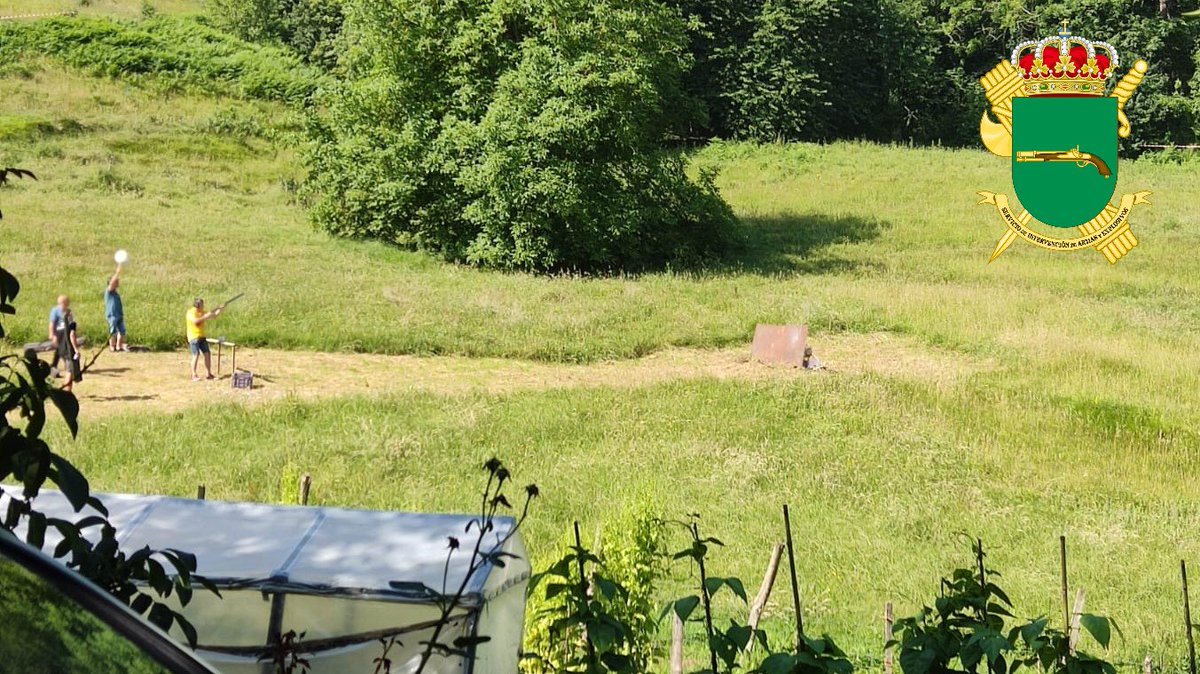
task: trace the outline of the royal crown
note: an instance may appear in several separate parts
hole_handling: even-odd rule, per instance
[[[1064,21],[1061,31],[1056,35],[1020,43],[1012,52],[1011,63],[1019,69],[1024,80],[1026,93],[1031,96],[1104,96],[1106,79],[1119,67],[1119,55],[1113,46],[1105,42],[1094,42],[1071,34],[1068,28],[1068,22]]]

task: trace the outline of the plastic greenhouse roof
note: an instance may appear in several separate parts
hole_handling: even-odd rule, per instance
[[[442,590],[445,571],[447,592],[454,592],[464,577],[478,533],[477,527],[466,530],[472,516],[214,501],[121,494],[96,494],[107,508],[122,548],[128,552],[145,546],[182,549],[197,555],[198,572],[222,586],[258,587],[299,593],[361,595],[413,602],[429,602]],[[76,521],[94,512],[89,508],[75,514],[60,492],[44,490],[35,501],[36,508],[50,516]],[[494,531],[486,535],[482,551],[494,552],[516,523],[512,517],[496,517]],[[473,576],[466,591],[478,603],[487,577],[494,567],[486,565]],[[457,537],[463,546],[451,556],[447,572],[448,537]],[[51,551],[58,540],[53,529],[48,531],[45,549]],[[527,567],[527,560],[507,560]]]

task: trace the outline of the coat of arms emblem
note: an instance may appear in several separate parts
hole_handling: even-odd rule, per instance
[[[988,260],[996,260],[1018,237],[1049,250],[1097,249],[1113,264],[1138,244],[1128,218],[1135,205],[1148,204],[1149,191],[1126,194],[1114,202],[1118,171],[1118,138],[1128,138],[1132,130],[1124,108],[1148,68],[1145,61],[1137,61],[1108,93],[1107,82],[1120,66],[1119,54],[1111,44],[1072,35],[1065,20],[1059,34],[1017,44],[1008,60],[1002,61],[980,79],[996,121],[984,111],[980,127],[983,144],[995,155],[1011,158],[1013,185],[1021,210],[1015,211],[1006,195],[980,191],[981,203],[994,206],[1008,228]],[[1064,237],[1041,233],[1029,226],[1033,220],[1060,230],[1075,230],[1076,237]]]

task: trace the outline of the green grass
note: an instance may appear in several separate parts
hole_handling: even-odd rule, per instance
[[[278,104],[150,91],[29,62],[0,79],[0,150],[5,164],[34,170],[40,177],[0,191],[0,261],[24,282],[13,327],[18,340],[42,337],[46,311],[59,291],[73,294],[84,331],[99,338],[102,286],[118,246],[132,253],[123,287],[132,339],[160,347],[182,344],[182,315],[189,297],[248,294],[213,330],[242,342],[298,349],[476,355],[566,361],[629,357],[671,346],[746,345],[756,322],[808,322],[820,355],[822,335],[837,332],[897,332],[995,367],[954,385],[831,373],[790,383],[689,381],[630,389],[599,388],[480,396],[345,399],[319,405],[281,403],[249,411],[231,405],[160,417],[149,413],[91,422],[72,446],[58,427],[54,438],[102,489],[189,494],[203,481],[214,497],[279,500],[299,471],[315,473],[317,501],[344,505],[463,510],[477,485],[468,468],[493,453],[511,461],[522,480],[538,481],[545,494],[527,536],[542,556],[577,517],[591,527],[626,504],[649,498],[667,515],[702,512],[706,528],[730,544],[712,563],[756,586],[785,501],[794,507],[806,604],[812,629],[830,632],[862,658],[878,653],[881,604],[892,599],[903,614],[935,594],[937,575],[968,559],[957,531],[980,534],[1024,612],[1057,615],[1056,536],[1069,535],[1074,581],[1088,589],[1088,609],[1116,616],[1126,634],[1115,656],[1132,663],[1148,652],[1174,666],[1180,655],[1177,558],[1197,558],[1200,497],[1196,479],[1200,421],[1200,236],[1195,227],[1196,163],[1122,162],[1119,190],[1156,193],[1132,218],[1141,245],[1114,267],[1096,253],[1052,254],[1018,243],[991,266],[985,262],[1002,230],[995,212],[976,204],[975,190],[1009,191],[1007,162],[980,152],[851,144],[778,146],[716,145],[698,153],[694,163],[721,169],[720,188],[743,220],[746,246],[728,265],[698,273],[662,273],[620,278],[543,277],[466,269],[378,244],[332,240],[312,230],[291,190],[304,173],[295,156],[297,116]]]
[[[73,11],[83,16],[111,16],[127,18],[136,18],[143,16],[143,7],[149,5],[159,14],[201,14],[203,10],[203,0],[0,0],[0,17],[31,14],[38,14]]]
[[[2,122],[5,162],[37,171],[41,181],[19,183],[0,194],[6,214],[5,260],[26,284],[14,333],[22,338],[42,334],[42,314],[60,291],[78,295],[83,329],[95,334],[102,321],[99,293],[116,247],[131,250],[125,289],[132,338],[161,348],[182,342],[182,310],[196,293],[216,298],[246,291],[247,298],[221,322],[221,330],[248,343],[289,348],[431,354],[444,353],[577,361],[640,355],[669,345],[714,346],[744,343],[757,322],[807,322],[818,330],[886,330],[913,334],[932,344],[1009,358],[1036,346],[1035,358],[1063,359],[1080,349],[1102,349],[1104,358],[1154,360],[1193,350],[1200,311],[1195,230],[1189,225],[1197,171],[1188,165],[1123,162],[1121,189],[1152,189],[1154,205],[1135,212],[1132,223],[1143,244],[1113,268],[1097,253],[1051,255],[1021,243],[990,266],[985,261],[1002,230],[995,212],[976,204],[975,189],[1005,190],[1008,164],[980,151],[917,150],[852,144],[755,148],[738,144],[702,151],[696,162],[720,166],[722,190],[743,220],[747,247],[729,266],[696,274],[664,273],[622,278],[558,278],[494,273],[453,266],[379,244],[336,241],[313,231],[291,190],[304,173],[294,154],[297,115],[272,104],[161,94],[36,67],[31,74],[0,79],[0,120],[50,120],[72,125],[70,133],[29,132],[31,122]],[[281,126],[284,142],[265,139]]]
[[[234,95],[246,98],[287,101],[300,104],[324,82],[323,74],[301,63],[294,55],[280,48],[247,43],[214,27],[202,17],[163,16],[141,21],[114,20],[107,17],[82,17],[56,18],[25,22],[0,22],[0,62],[20,74],[28,73],[25,61],[32,57],[49,57],[93,75],[116,78],[146,86],[168,95],[184,91]]]
[[[1113,654],[1125,663],[1179,654],[1177,559],[1199,557],[1200,496],[1195,416],[1176,422],[1132,405],[1122,409],[1077,399],[1068,404],[1045,386],[1021,386],[1018,367],[976,376],[950,390],[872,376],[814,375],[790,382],[683,381],[630,390],[608,388],[449,397],[415,394],[375,400],[341,399],[319,405],[288,401],[252,410],[229,404],[173,415],[141,414],[88,423],[73,446],[57,425],[53,445],[64,448],[99,489],[192,495],[202,482],[211,498],[289,501],[298,474],[312,472],[317,503],[382,508],[468,510],[480,485],[474,467],[494,453],[511,464],[519,485],[535,480],[543,490],[525,537],[541,564],[578,518],[588,533],[615,514],[649,501],[666,517],[698,512],[705,530],[728,543],[710,559],[710,573],[741,576],[754,591],[772,543],[781,538],[780,504],[791,503],[809,629],[829,632],[861,659],[878,655],[881,606],[892,600],[901,616],[934,597],[939,574],[971,561],[958,531],[981,535],[1005,586],[1024,615],[1058,615],[1057,535],[1068,535],[1072,582],[1088,591],[1088,610],[1114,615],[1126,633]],[[769,613],[773,632],[784,633],[788,593],[785,584],[778,586]],[[683,589],[665,586],[664,597]]]

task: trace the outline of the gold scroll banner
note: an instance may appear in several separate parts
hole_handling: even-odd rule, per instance
[[[1027,211],[1017,214],[1012,211],[1006,195],[983,191],[978,193],[983,199],[978,203],[993,205],[1009,229],[1002,238],[991,258],[996,259],[1018,236],[1043,249],[1064,251],[1094,248],[1103,254],[1110,263],[1115,263],[1137,244],[1137,240],[1130,230],[1128,219],[1134,205],[1149,204],[1147,198],[1151,193],[1146,191],[1123,195],[1119,204],[1111,204],[1102,212],[1090,221],[1078,228],[1084,235],[1073,239],[1062,239],[1043,235],[1028,228],[1028,223],[1033,219]]]

